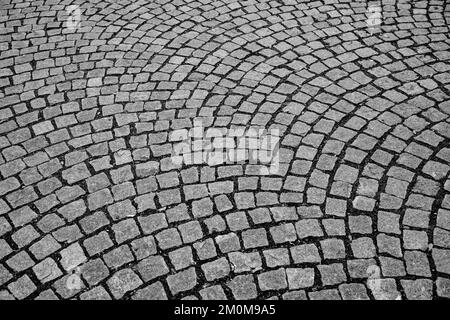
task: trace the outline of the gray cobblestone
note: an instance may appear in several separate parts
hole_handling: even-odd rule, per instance
[[[116,272],[107,282],[108,286],[112,293],[115,298],[121,298],[125,294],[130,291],[134,290],[142,284],[142,280],[130,269],[123,269]]]
[[[231,2],[212,0],[200,3],[184,0],[170,2],[142,0],[135,4],[97,0],[95,5],[76,3],[81,15],[79,23],[69,12],[61,0],[44,3],[5,0],[2,9],[2,29],[0,65],[0,299],[72,299],[77,300],[130,299],[346,299],[433,299],[449,297],[450,205],[450,135],[446,8],[445,1],[388,1],[381,4],[359,1],[278,1]],[[277,128],[276,149],[260,140]],[[381,285],[373,289],[374,270],[379,271]],[[257,139],[245,136],[260,129],[266,132]],[[274,149],[269,160],[262,152],[267,148]],[[232,153],[225,145],[245,152]]]
[[[258,275],[258,282],[259,286],[263,291],[272,290],[276,290],[285,289],[288,285],[286,278],[286,274],[285,269],[280,268],[280,269],[265,272]]]
[[[192,289],[197,283],[197,275],[194,266],[185,270],[169,276],[167,278],[167,283],[172,293],[175,294]]]
[[[227,276],[230,272],[230,267],[228,262],[226,258],[223,257],[218,259],[211,262],[205,263],[201,266],[203,272],[205,276],[208,281],[213,281]]]
[[[231,281],[226,284],[231,290],[235,299],[243,300],[244,299],[252,299],[256,298],[257,294],[257,289],[252,275],[243,275],[234,277]]]

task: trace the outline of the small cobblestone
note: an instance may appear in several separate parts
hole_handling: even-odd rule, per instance
[[[46,2],[4,0],[1,9],[0,78],[0,300],[110,300],[220,299],[321,300],[426,300],[450,297],[450,123],[448,8],[445,1],[384,1],[378,4],[365,1],[161,1],[114,1],[76,2],[70,15],[63,0]]]

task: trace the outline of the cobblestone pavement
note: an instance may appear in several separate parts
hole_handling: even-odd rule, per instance
[[[215,0],[160,0],[32,1],[0,0],[0,299],[215,299],[433,299],[450,297],[450,86],[449,39],[450,5],[443,0],[410,1],[278,0],[223,1]],[[280,130],[279,169],[275,174],[261,175],[260,166],[247,163],[176,165],[171,160],[172,142],[168,130],[191,128],[195,117],[201,118],[205,127],[255,126]]]

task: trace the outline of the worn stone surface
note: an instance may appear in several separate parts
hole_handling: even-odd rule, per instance
[[[396,299],[425,300],[450,297],[450,166],[449,7],[446,1],[330,1],[208,0],[200,1],[106,0],[75,2],[81,12],[67,10],[70,3],[59,0],[4,1],[0,5],[0,280],[0,299],[323,299]],[[268,146],[242,136],[245,129],[278,129],[276,163],[250,163],[253,156],[267,154]],[[188,136],[196,139],[187,151],[184,143]]]

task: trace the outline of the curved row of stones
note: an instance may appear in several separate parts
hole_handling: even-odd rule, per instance
[[[449,29],[450,8],[441,1],[382,1],[383,25],[369,31],[366,24],[368,3],[363,1],[182,1],[52,1],[2,3],[0,25],[6,31],[0,38],[0,299],[165,299],[169,298],[216,299],[426,299],[450,297],[450,170]],[[261,166],[244,162],[215,165],[175,164],[171,158],[174,143],[169,131],[192,128],[196,119],[206,128],[230,128],[261,127],[280,130],[279,171],[269,175],[261,174]],[[81,8],[81,24],[75,31],[64,28],[66,6],[76,4]]]

